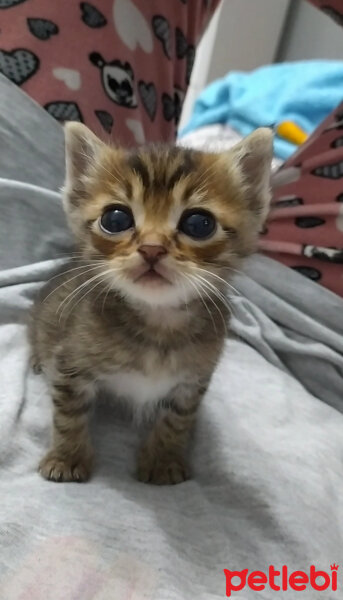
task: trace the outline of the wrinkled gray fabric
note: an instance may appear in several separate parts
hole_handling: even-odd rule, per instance
[[[53,484],[40,479],[35,468],[49,441],[50,405],[45,381],[29,371],[25,321],[34,293],[55,271],[72,244],[65,226],[58,190],[63,180],[63,147],[61,127],[11,84],[0,78],[0,141],[8,150],[0,154],[0,349],[0,598],[6,600],[192,600],[212,600],[226,597],[223,569],[267,571],[270,564],[308,571],[311,564],[330,572],[331,563],[341,561],[343,545],[342,470],[343,448],[343,417],[340,411],[342,395],[342,300],[266,258],[254,257],[234,284],[242,295],[233,300],[233,328],[238,337],[228,343],[202,408],[192,450],[193,480],[178,486],[162,488],[141,484],[134,479],[134,457],[139,434],[121,419],[111,405],[98,405],[92,428],[98,458],[94,475],[88,484]],[[275,593],[268,587],[257,594],[247,588],[231,595],[238,600],[275,599]],[[307,600],[340,598],[339,592],[314,592],[309,588],[298,596]],[[279,598],[293,598],[294,592],[279,592]]]
[[[246,262],[243,275],[236,278],[235,286],[241,294],[232,301],[233,311],[232,328],[241,337],[254,347],[271,362],[281,368],[286,369],[302,382],[305,387],[319,398],[343,412],[343,302],[341,298],[318,285],[274,261],[262,256],[255,256]]]

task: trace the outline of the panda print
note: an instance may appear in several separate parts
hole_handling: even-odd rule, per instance
[[[107,63],[98,52],[92,52],[89,56],[90,61],[101,70],[101,78],[103,87],[108,97],[114,102],[122,107],[131,108],[137,108],[137,103],[136,96],[134,90],[134,74],[130,64],[127,62],[124,63],[118,60]]]

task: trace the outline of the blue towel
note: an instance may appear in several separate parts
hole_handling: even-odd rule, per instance
[[[292,121],[302,128],[309,135],[320,123],[343,99],[343,61],[308,61],[278,64],[262,67],[250,73],[238,72],[231,72],[225,77],[214,82],[203,91],[197,100],[190,121],[180,134],[181,136],[197,128],[214,123],[230,124],[233,128],[244,136],[249,134],[258,127],[278,124],[283,121]],[[276,136],[274,144],[275,155],[286,160],[295,150],[296,146]]]

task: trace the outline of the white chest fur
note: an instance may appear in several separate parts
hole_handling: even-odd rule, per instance
[[[183,377],[164,373],[152,376],[148,376],[136,371],[120,372],[104,377],[101,383],[112,395],[123,399],[128,400],[138,406],[150,405],[154,405],[160,400],[166,397],[181,381]]]

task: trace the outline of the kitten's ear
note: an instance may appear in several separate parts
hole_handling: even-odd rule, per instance
[[[84,125],[78,122],[67,122],[64,127],[65,137],[66,167],[66,189],[70,190],[80,188],[83,176],[87,175],[90,169],[95,163],[105,145],[103,142]]]
[[[247,200],[251,209],[256,215],[261,216],[261,221],[263,222],[268,213],[271,195],[270,189],[271,163],[273,156],[273,134],[271,129],[267,128],[259,128],[240,142],[229,151],[230,155],[234,158],[234,163],[239,167],[242,180],[242,182],[246,188],[246,194]]]

